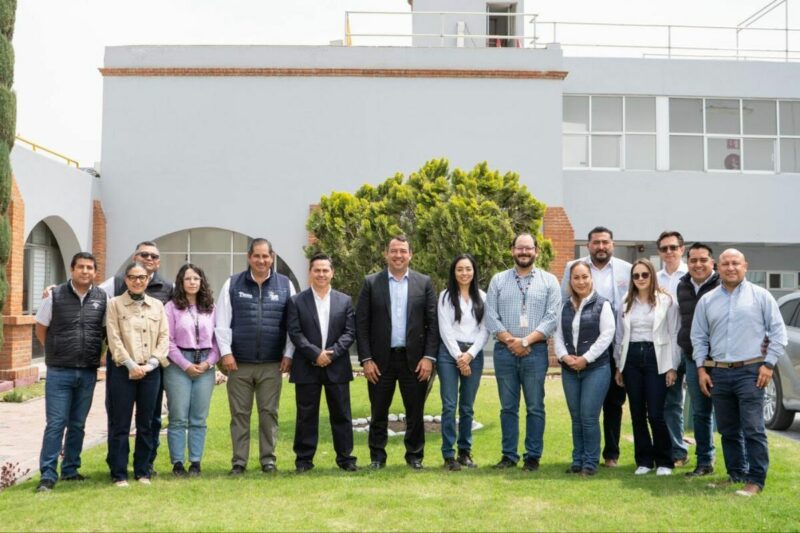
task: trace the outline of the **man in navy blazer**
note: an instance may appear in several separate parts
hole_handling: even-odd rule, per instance
[[[439,341],[437,322],[437,298],[430,278],[408,268],[412,255],[410,244],[405,236],[396,236],[390,241],[385,254],[388,269],[365,277],[359,297],[356,315],[356,332],[359,358],[368,382],[368,388],[371,405],[371,420],[368,439],[371,458],[370,468],[377,469],[385,467],[389,408],[398,382],[406,413],[405,460],[411,469],[421,469],[424,452],[424,435],[423,412],[429,381],[432,377]]]
[[[331,258],[323,253],[311,257],[309,272],[311,287],[294,296],[289,302],[287,308],[287,330],[295,348],[294,360],[290,371],[290,382],[295,383],[296,399],[296,428],[294,444],[296,472],[301,473],[314,468],[313,460],[318,443],[319,409],[322,388],[324,387],[329,413],[337,465],[345,471],[357,471],[356,458],[352,455],[353,438],[349,383],[353,378],[349,350],[355,339],[355,326],[354,313],[350,296],[330,288],[334,272]]]

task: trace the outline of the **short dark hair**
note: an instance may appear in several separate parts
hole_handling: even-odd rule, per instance
[[[708,251],[709,256],[713,258],[713,251],[710,246],[704,243],[700,242],[695,242],[688,248],[687,253],[687,254],[693,250],[703,249]]]
[[[273,247],[271,243],[268,239],[259,237],[252,240],[248,246],[247,255],[250,256],[253,254],[255,247],[262,244],[266,244],[268,246],[271,256],[273,253]]]
[[[679,246],[684,246],[684,239],[682,235],[677,231],[670,230],[666,230],[661,233],[658,238],[656,242],[657,247],[659,247],[662,240],[666,238],[673,237],[677,238],[678,242],[679,242]]]
[[[597,226],[590,230],[587,236],[587,241],[591,241],[593,234],[598,233],[608,233],[611,240],[613,240],[613,232],[609,228],[602,226]]]
[[[78,252],[72,257],[70,265],[70,270],[74,269],[77,264],[78,260],[82,259],[91,261],[95,270],[96,270],[97,266],[96,258],[92,254],[88,252]]]
[[[149,241],[143,241],[137,244],[134,252],[138,252],[141,247],[144,246],[153,247],[157,248],[157,244],[155,242],[151,241],[147,240]]]
[[[313,268],[314,263],[317,261],[328,261],[332,270],[333,268],[333,263],[332,258],[328,255],[320,252],[314,254],[309,260],[309,271]]]
[[[408,237],[404,234],[393,235],[387,242],[386,248],[388,251],[391,241],[395,240],[401,242],[407,243],[410,252],[412,251],[412,247]]]
[[[518,239],[523,236],[527,236],[531,237],[534,243],[534,247],[538,249],[538,244],[536,236],[529,232],[522,232],[517,234],[516,234],[511,244],[511,248],[514,248]]]
[[[142,263],[133,261],[127,264],[125,268],[124,273],[126,275],[133,269],[138,267],[146,271],[147,271],[145,266]]]

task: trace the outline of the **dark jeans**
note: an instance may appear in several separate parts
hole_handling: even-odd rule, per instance
[[[441,452],[445,459],[455,457],[453,446],[457,442],[458,451],[470,452],[472,447],[472,427],[474,412],[473,406],[480,383],[484,362],[482,349],[470,363],[471,375],[464,377],[459,371],[456,360],[451,356],[445,345],[441,343],[437,361],[437,369],[440,381],[440,393],[442,404],[441,426],[442,442]],[[456,429],[456,409],[459,414],[458,433]]]
[[[107,379],[107,386],[110,391],[108,399],[112,407],[113,419],[109,417],[110,431],[108,438],[108,452],[106,460],[113,480],[123,480],[128,478],[128,463],[130,447],[129,436],[134,407],[136,408],[136,436],[133,463],[135,478],[150,477],[150,465],[149,461],[153,451],[152,425],[153,411],[156,405],[158,393],[161,387],[161,372],[155,370],[148,373],[140,380],[129,380],[127,368],[113,365]]]
[[[686,371],[687,390],[691,400],[691,404],[693,427],[696,446],[697,466],[710,466],[714,464],[715,458],[715,448],[713,436],[713,407],[712,400],[701,392],[699,386],[697,369],[695,361],[689,357],[684,355],[684,360]]]
[[[625,388],[617,385],[614,379],[616,371],[616,365],[614,359],[610,357],[610,371],[611,377],[609,385],[602,408],[603,418],[604,447],[602,453],[603,459],[611,459],[618,460],[620,453],[619,445],[621,432],[622,409],[625,402],[626,394]]]
[[[425,439],[423,418],[424,406],[429,383],[425,381],[420,382],[414,372],[409,369],[405,353],[393,354],[387,366],[382,370],[377,384],[368,383],[368,390],[371,407],[371,418],[368,441],[371,461],[385,463],[387,456],[385,449],[388,439],[388,416],[395,389],[398,383],[406,413],[406,429],[404,440],[406,450],[405,457],[406,462],[423,459]]]
[[[664,409],[664,418],[670,435],[673,460],[677,460],[687,458],[688,454],[688,445],[683,441],[684,433],[684,391],[683,387],[684,377],[686,373],[686,364],[682,358],[678,368],[675,385],[667,388]]]
[[[733,480],[754,483],[763,488],[766,478],[769,465],[768,447],[763,414],[764,390],[756,387],[757,378],[760,365],[754,364],[738,368],[711,368],[711,378],[713,383],[712,398],[718,429],[721,435],[722,446],[727,473]]]
[[[152,471],[157,455],[158,448],[160,444],[160,433],[162,426],[162,414],[164,394],[163,379],[163,374],[164,368],[160,366],[153,371],[160,375],[160,383],[153,412],[151,424],[151,428],[152,450],[149,459],[149,466]]]
[[[46,427],[44,432],[40,460],[41,479],[55,482],[58,478],[57,465],[62,449],[62,442],[66,430],[66,438],[63,443],[64,459],[61,466],[62,477],[72,477],[78,474],[81,463],[80,455],[82,450],[85,424],[92,402],[96,381],[96,368],[66,368],[48,367],[45,388]]]
[[[337,465],[343,467],[348,464],[356,462],[356,458],[352,455],[353,445],[353,434],[350,397],[349,382],[339,383],[321,383],[295,384],[296,398],[296,428],[293,448],[296,455],[296,466],[312,465],[317,448],[319,432],[319,411],[322,389],[324,389],[329,412],[331,429]]]
[[[659,374],[654,347],[651,342],[630,342],[623,372],[624,383],[628,396],[634,436],[635,460],[637,465],[650,468],[654,466],[674,468],[670,436],[664,420],[664,405],[667,388],[664,374]]]

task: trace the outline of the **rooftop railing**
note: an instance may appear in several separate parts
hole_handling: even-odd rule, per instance
[[[50,156],[63,161],[69,166],[73,166],[76,168],[80,168],[79,162],[57,152],[36,143],[20,136],[16,134],[16,141],[26,145],[34,152],[42,152]]]

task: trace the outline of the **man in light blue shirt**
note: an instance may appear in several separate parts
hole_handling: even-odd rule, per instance
[[[537,243],[531,234],[519,234],[512,243],[512,254],[516,267],[494,275],[488,288],[485,314],[487,328],[497,339],[493,356],[501,407],[502,457],[496,468],[515,467],[520,457],[518,453],[520,388],[524,393],[526,404],[526,427],[524,469],[528,471],[538,470],[543,448],[543,436],[545,425],[544,394],[544,382],[548,366],[548,352],[546,339],[554,333],[561,304],[561,295],[557,279],[552,274],[534,267],[537,251]]]
[[[718,428],[722,438],[723,453],[730,483],[745,483],[744,487],[735,493],[742,496],[753,496],[763,490],[769,464],[768,447],[763,414],[764,388],[770,381],[776,361],[784,354],[787,341],[787,334],[777,303],[768,291],[745,280],[747,265],[744,255],[739,250],[729,249],[721,254],[718,263],[721,285],[704,295],[697,304],[691,330],[693,357],[698,368],[698,380],[701,391],[712,398]],[[762,356],[762,345],[766,336],[769,340],[766,356]]]

